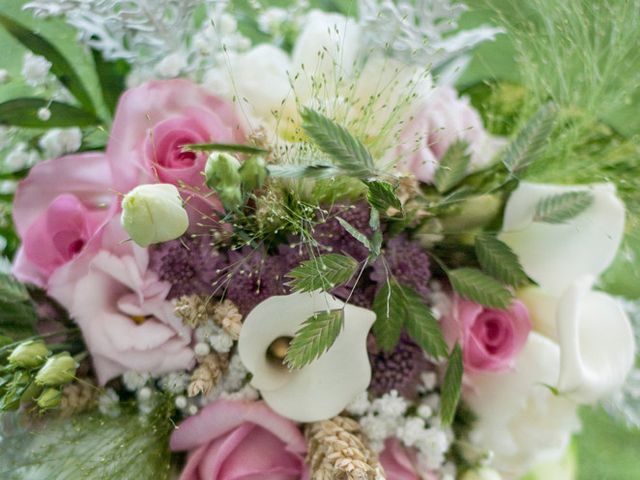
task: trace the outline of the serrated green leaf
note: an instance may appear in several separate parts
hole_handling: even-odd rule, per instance
[[[304,108],[301,113],[303,123],[302,127],[306,133],[318,147],[322,151],[331,157],[337,166],[347,174],[356,178],[366,179],[374,176],[374,163],[370,153],[364,145],[344,128],[325,116],[309,108]]]
[[[475,251],[479,262],[485,272],[497,279],[509,285],[517,287],[527,282],[528,278],[522,267],[516,254],[512,251],[510,247],[492,235],[486,234],[478,234],[475,240]]]
[[[466,175],[470,160],[470,156],[467,152],[468,148],[468,142],[460,140],[454,143],[449,147],[444,156],[440,161],[437,169],[435,173],[434,182],[437,189],[440,193],[447,192],[458,184]]]
[[[491,308],[504,309],[510,305],[513,298],[512,292],[499,282],[479,270],[472,268],[460,268],[446,272],[454,290],[461,296],[467,299]]]
[[[96,126],[101,124],[103,121],[93,114],[74,106],[54,101],[50,101],[38,98],[19,98],[0,103],[0,125],[7,125],[31,128],[76,127]],[[51,117],[46,121],[39,119],[37,113],[40,108],[48,108],[51,113]]]
[[[516,137],[508,146],[505,152],[503,163],[512,174],[518,173],[526,168],[537,159],[544,149],[552,130],[557,113],[557,107],[552,103],[547,103],[541,107],[533,116]]]
[[[405,326],[410,337],[426,352],[433,358],[438,358],[446,356],[448,352],[448,348],[438,321],[418,293],[407,287],[401,287],[406,299],[406,304],[407,314],[405,318]]]
[[[549,196],[543,198],[537,203],[533,220],[537,222],[556,224],[561,224],[579,215],[592,205],[594,198],[592,193],[588,191],[573,191]]]
[[[373,325],[373,331],[377,345],[385,351],[391,351],[395,347],[399,340],[405,320],[406,310],[402,302],[402,297],[398,289],[399,287],[393,279],[389,279],[377,293],[373,302],[372,308],[376,315],[376,319]]]
[[[56,47],[43,37],[31,31],[27,28],[16,22],[11,18],[0,13],[0,24],[17,40],[33,53],[45,57],[51,64],[51,73],[56,76],[59,80],[79,102],[89,114],[95,114],[96,110],[93,104],[91,97],[85,87],[80,76],[76,73],[71,64]]]
[[[433,357],[438,358],[447,355],[447,346],[439,325],[428,307],[417,293],[410,288],[399,284],[393,279],[389,279],[375,296],[372,309],[376,314],[376,321],[373,326],[373,331],[378,345],[385,351],[391,351],[396,345],[399,340],[403,326],[407,328],[408,335],[422,348]]]
[[[390,208],[402,211],[402,205],[400,200],[395,193],[396,188],[388,182],[382,181],[372,181],[366,183],[368,190],[367,198],[370,205],[377,210],[381,212],[385,212]]]
[[[30,300],[30,296],[25,286],[12,276],[4,273],[0,273],[0,302],[22,302]]]
[[[362,233],[346,221],[340,217],[336,217],[341,226],[354,238],[363,245],[369,250],[371,251],[371,244],[368,238]]]
[[[449,425],[453,422],[460,396],[464,368],[463,367],[463,357],[460,345],[456,344],[451,354],[441,389],[441,400],[440,415],[443,425]]]
[[[127,75],[131,68],[129,63],[124,60],[110,61],[105,60],[99,50],[93,49],[91,51],[104,103],[111,114],[113,114],[122,93],[126,88],[125,80]]]
[[[303,262],[297,267],[286,275],[293,280],[289,283],[295,291],[304,292],[310,292],[318,290],[328,291],[335,287],[343,284],[353,277],[358,266],[358,262],[352,258],[348,256],[337,254],[325,254]]]
[[[337,173],[336,167],[332,165],[316,164],[314,165],[268,165],[267,168],[268,174],[273,177],[292,178],[296,179],[305,178],[323,179],[334,177]]]
[[[303,367],[309,364],[318,358],[328,350],[334,343],[342,329],[344,321],[344,311],[341,309],[318,312],[306,320],[296,332],[289,345],[285,359],[285,363],[291,368],[298,369]]]
[[[213,151],[232,152],[253,154],[265,153],[269,151],[263,148],[244,144],[220,143],[203,143],[199,144],[183,144],[180,148],[184,151]]]

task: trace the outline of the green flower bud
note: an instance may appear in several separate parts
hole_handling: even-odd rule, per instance
[[[164,242],[180,237],[187,229],[189,225],[189,219],[178,190],[173,184],[147,184],[136,187],[125,196],[122,202],[121,224],[132,240],[142,247],[146,247],[152,244]]]
[[[76,362],[67,352],[65,352],[49,358],[45,364],[38,372],[35,378],[35,382],[39,385],[46,386],[54,386],[66,384],[74,378],[77,367],[78,366]]]
[[[209,187],[219,193],[221,188],[238,188],[242,180],[239,172],[240,168],[240,163],[237,158],[226,153],[212,153],[208,159],[205,168],[205,172],[206,182]]]
[[[226,210],[233,210],[240,206],[242,202],[242,193],[240,187],[223,187],[217,190],[218,195]]]
[[[262,157],[252,156],[241,165],[240,170],[243,186],[248,190],[253,190],[261,188],[265,181],[267,176],[267,170],[265,162]]]
[[[39,397],[36,402],[39,407],[44,410],[52,409],[58,407],[61,401],[62,394],[58,389],[54,388],[47,388]]]
[[[31,401],[35,399],[39,395],[42,390],[42,387],[38,386],[35,382],[31,382],[26,388],[22,394],[20,398],[20,403],[26,403]]]
[[[9,363],[16,366],[24,368],[33,368],[42,365],[51,352],[42,341],[27,341],[18,345],[11,353],[8,358]]]

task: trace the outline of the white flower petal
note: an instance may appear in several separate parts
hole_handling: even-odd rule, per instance
[[[607,294],[591,290],[593,278],[583,277],[571,287],[561,299],[558,305],[556,320],[561,351],[561,365],[558,385],[558,389],[580,402],[591,403],[620,387],[633,365],[635,356],[635,344],[632,328],[625,312],[616,300]]]
[[[588,186],[563,186],[527,183],[523,182],[512,194],[507,203],[500,239],[509,245],[518,256],[527,274],[549,293],[559,296],[575,281],[583,275],[599,275],[610,265],[614,258],[623,236],[625,211],[624,206],[616,195],[615,187],[611,184],[600,184]],[[583,191],[588,189],[594,194],[594,203],[579,215],[563,224],[551,224],[532,221],[534,216],[537,203],[543,198],[572,191]]]
[[[279,337],[292,337],[301,324],[317,311],[340,308],[345,304],[325,293],[302,294],[295,293],[287,296],[273,296],[255,307],[246,318],[241,331],[238,347],[241,360],[253,375],[251,384],[259,390],[270,407],[280,414],[296,421],[307,422],[322,420],[336,415],[360,393],[366,389],[370,381],[371,373],[366,346],[366,337],[376,315],[368,310],[350,305],[345,306],[344,328],[331,348],[315,361],[299,370],[289,370],[281,365],[277,365],[266,356],[270,344]]]

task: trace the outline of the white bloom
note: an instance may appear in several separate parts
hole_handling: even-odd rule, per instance
[[[238,343],[238,350],[243,363],[253,375],[251,384],[258,389],[269,406],[279,414],[297,421],[308,422],[323,420],[339,414],[354,397],[366,389],[370,381],[371,373],[366,346],[366,336],[375,319],[375,313],[352,305],[347,305],[327,294],[318,292],[310,294],[296,293],[285,296],[274,296],[264,301],[254,308],[245,319]],[[273,341],[282,337],[293,337],[302,323],[319,311],[344,308],[344,326],[333,345],[319,358],[300,369],[292,370],[268,357],[268,350]]]
[[[43,57],[27,51],[23,58],[23,63],[21,73],[28,85],[33,87],[37,87],[43,84],[46,80],[51,67],[51,63]]]
[[[149,373],[130,371],[126,371],[122,376],[122,380],[126,389],[130,391],[135,391],[139,390],[144,387],[147,383],[150,377]]]
[[[189,225],[188,215],[182,204],[182,200],[178,190],[173,184],[147,184],[137,186],[126,195],[122,201],[122,213],[121,218],[122,226],[134,242],[143,247],[156,243],[165,242],[180,237],[187,229]]]
[[[446,432],[439,428],[432,427],[424,430],[422,435],[416,444],[419,452],[418,461],[424,470],[438,470],[445,461],[445,456],[450,444]]]
[[[0,69],[0,84],[4,84],[8,82],[10,77],[8,71],[5,69]]]
[[[28,149],[27,145],[20,141],[6,157],[5,164],[12,170],[18,170],[35,164],[38,160],[38,156],[37,152]]]
[[[560,344],[560,369],[556,387],[564,394],[568,394],[577,401],[585,403],[592,403],[619,388],[624,382],[634,363],[635,353],[635,344],[632,327],[626,314],[619,302],[607,294],[591,290],[594,278],[586,276],[578,280],[559,298],[548,294],[538,287],[530,287],[520,292],[519,296],[529,311],[534,327]]]
[[[120,416],[120,404],[119,406],[120,399],[116,391],[112,388],[108,388],[99,396],[98,403],[98,408],[100,412],[104,415],[114,418]]]
[[[186,409],[188,405],[188,401],[186,397],[182,395],[180,395],[175,398],[175,405],[178,409],[182,410]]]
[[[476,469],[468,471],[462,478],[462,480],[501,480],[502,478],[498,472],[492,469],[484,467],[481,467]]]
[[[39,140],[39,145],[45,152],[45,156],[51,158],[57,157],[67,153],[75,152],[80,148],[82,141],[82,133],[79,128],[59,129],[55,128],[47,131]]]
[[[51,117],[51,112],[49,108],[43,107],[37,110],[37,116],[40,120],[44,121],[48,121]]]
[[[610,184],[601,184],[570,187],[522,182],[511,195],[506,205],[502,230],[499,238],[509,245],[518,256],[525,271],[545,292],[559,296],[579,278],[585,275],[599,276],[613,261],[623,236],[624,228],[625,208],[617,196],[614,185]],[[534,221],[536,206],[542,198],[574,191],[590,191],[593,195],[593,203],[583,212],[562,224],[553,224]]]
[[[194,347],[194,352],[197,356],[201,357],[205,356],[209,354],[211,350],[211,348],[208,343],[202,342],[198,342]]]
[[[421,417],[425,419],[430,419],[433,415],[433,410],[429,405],[425,404],[421,404],[417,409],[417,414]]]
[[[190,381],[190,375],[185,372],[171,372],[171,373],[164,375],[160,380],[159,384],[162,389],[167,392],[175,394],[179,394],[184,393]]]
[[[395,426],[394,422],[380,417],[373,414],[367,414],[358,421],[363,432],[370,441],[382,444],[387,437],[393,435]]]
[[[391,390],[390,392],[386,393],[381,397],[374,400],[372,403],[373,410],[383,417],[394,419],[403,415],[408,407],[408,404],[404,397],[400,396],[396,390]]]
[[[219,332],[214,334],[209,337],[209,342],[212,348],[216,351],[220,353],[228,353],[231,349],[233,347],[234,341],[232,337],[224,331]]]
[[[406,446],[416,446],[417,444],[425,439],[426,423],[421,417],[408,417],[403,419],[403,422],[396,428],[396,437],[400,439]]]
[[[367,391],[363,391],[354,398],[346,407],[347,412],[353,415],[361,416],[368,412],[371,407],[371,403],[369,400]]]
[[[552,385],[558,378],[560,367],[560,349],[556,343],[533,331],[529,336],[527,343],[517,358],[514,370],[500,373],[482,373],[469,375],[469,389],[464,395],[464,399],[479,417],[470,436],[475,445],[491,450],[494,455],[493,465],[499,470],[515,476],[524,473],[532,466],[542,461],[557,459],[562,455],[569,442],[572,433],[578,430],[577,404],[565,396],[556,396],[544,385]]]
[[[180,74],[187,65],[186,53],[180,51],[174,52],[166,56],[156,65],[155,70],[158,75],[165,78],[174,78],[180,75]]]
[[[285,9],[277,7],[272,7],[264,10],[258,17],[258,26],[263,32],[270,33],[277,31],[280,27],[288,18],[288,13]]]

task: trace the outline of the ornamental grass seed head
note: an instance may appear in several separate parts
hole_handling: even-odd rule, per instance
[[[178,190],[173,184],[147,184],[137,186],[126,195],[122,201],[122,207],[121,222],[124,229],[135,243],[143,247],[176,239],[185,233],[189,225],[189,219]]]

